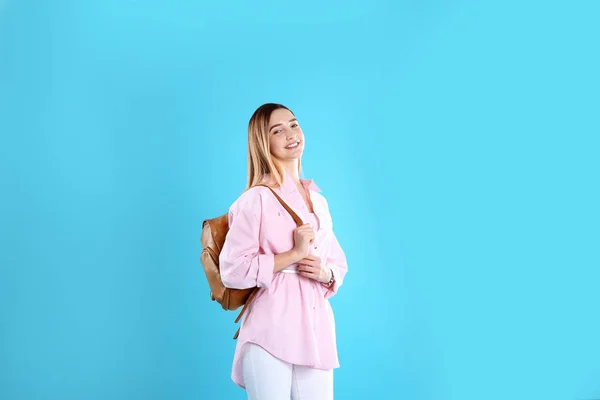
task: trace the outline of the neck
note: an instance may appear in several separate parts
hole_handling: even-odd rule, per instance
[[[300,180],[298,168],[298,160],[290,160],[290,161],[286,163],[282,163],[282,165],[285,175],[284,179],[291,179],[294,183],[298,183]]]

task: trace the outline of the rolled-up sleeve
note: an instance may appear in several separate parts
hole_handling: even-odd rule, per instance
[[[326,258],[325,265],[332,270],[334,278],[333,284],[329,287],[323,286],[325,291],[324,294],[326,299],[327,298],[331,297],[337,293],[342,284],[348,269],[346,257],[344,252],[335,234],[333,232],[331,246],[328,257]]]
[[[260,254],[259,236],[260,232],[262,209],[261,195],[258,191],[246,192],[243,197],[230,208],[229,215],[229,228],[224,245],[219,257],[221,279],[225,287],[236,289],[242,289],[254,287],[269,288],[274,272],[274,254]]]

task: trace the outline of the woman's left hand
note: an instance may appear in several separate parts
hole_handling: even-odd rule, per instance
[[[298,270],[300,275],[310,278],[322,283],[326,284],[330,281],[332,274],[331,269],[322,264],[321,258],[313,255],[309,255],[298,262]]]

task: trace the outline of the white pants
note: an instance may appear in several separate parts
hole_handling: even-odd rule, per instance
[[[261,347],[249,342],[245,347],[243,358],[243,378],[249,400],[289,400],[291,395],[291,400],[333,400],[333,370],[321,370],[305,366],[294,365],[277,359]]]

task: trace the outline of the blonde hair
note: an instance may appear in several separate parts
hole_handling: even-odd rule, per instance
[[[294,115],[292,111],[284,105],[275,103],[267,103],[260,106],[253,114],[249,121],[248,128],[248,177],[246,190],[262,182],[266,175],[270,174],[278,186],[282,185],[284,176],[284,172],[281,166],[273,156],[270,151],[269,122],[272,112],[278,109],[285,109]],[[299,174],[301,170],[301,163],[299,159],[298,168]]]

